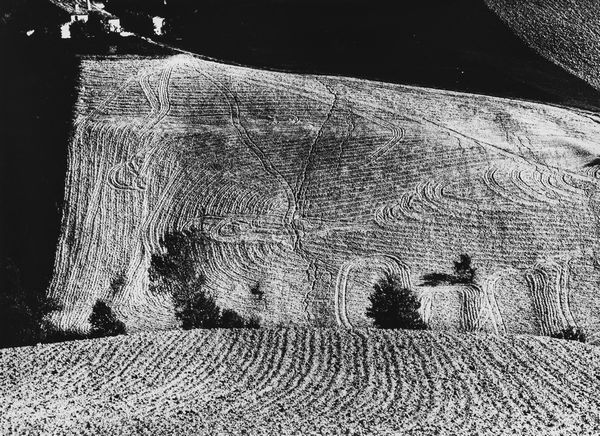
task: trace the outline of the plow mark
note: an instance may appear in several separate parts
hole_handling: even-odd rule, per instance
[[[143,71],[138,78],[138,82],[150,106],[150,111],[141,123],[127,126],[121,134],[123,145],[117,148],[122,152],[131,149],[135,150],[133,156],[108,169],[108,182],[113,188],[121,190],[135,190],[142,191],[146,189],[147,183],[146,176],[148,168],[154,160],[156,153],[164,146],[160,144],[156,145],[156,135],[152,131],[169,113],[171,106],[169,94],[169,84],[174,66],[170,65],[160,71],[157,93],[152,87],[150,80],[151,74],[147,71]]]
[[[566,204],[571,205],[585,204],[586,194],[584,190],[574,186],[571,176],[563,172],[539,166],[524,168],[514,168],[509,171],[496,167],[488,167],[481,178],[489,190],[508,202],[525,208],[524,210],[531,209],[537,211],[541,208],[550,208]]]
[[[559,331],[569,326],[574,327],[578,327],[570,309],[570,297],[568,281],[569,281],[570,259],[566,259],[562,263],[552,260],[536,264],[533,269],[526,273],[526,278],[540,325],[541,334],[546,335],[550,335]]]

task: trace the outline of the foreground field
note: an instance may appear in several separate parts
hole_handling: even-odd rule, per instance
[[[275,330],[225,330],[149,333],[99,340],[0,350],[0,433],[6,434],[277,434],[389,434],[399,430],[404,434],[596,434],[600,427],[600,352],[595,347],[544,338],[476,335],[450,335],[445,333],[361,330],[349,332],[330,329],[283,329]]]

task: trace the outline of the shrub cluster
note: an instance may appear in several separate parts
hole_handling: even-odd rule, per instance
[[[44,341],[46,343],[51,343],[96,338],[126,334],[126,328],[124,323],[117,318],[108,304],[101,300],[97,300],[93,307],[91,315],[88,319],[91,327],[88,334],[72,330],[61,330],[53,328],[49,331]]]
[[[72,39],[80,39],[92,37],[95,38],[105,38],[110,32],[109,24],[105,17],[103,17],[101,13],[96,11],[90,11],[87,22],[79,20],[72,22],[69,27]]]
[[[370,297],[371,306],[367,310],[367,317],[372,318],[375,326],[381,328],[426,329],[428,327],[419,314],[420,303],[416,295],[409,289],[402,286],[398,278],[389,274],[374,285],[374,291]],[[452,274],[440,273],[431,273],[423,276],[424,282],[421,286],[430,286],[466,284],[473,284],[476,280],[476,270],[472,265],[470,256],[466,254],[461,254],[458,261],[454,261],[454,270]]]
[[[117,318],[110,307],[103,301],[97,300],[93,308],[92,313],[89,318],[89,320],[91,327],[89,335],[92,338],[121,335],[122,334],[126,334],[125,324]]]
[[[570,326],[564,329],[557,332],[551,334],[551,338],[570,340],[577,341],[585,343],[587,338],[584,330],[577,327]]]
[[[473,284],[476,280],[476,269],[472,267],[471,257],[466,254],[461,254],[458,261],[454,261],[454,270],[453,274],[435,273],[426,274],[422,277],[424,281],[423,286],[435,286],[447,284],[447,285],[468,284]]]
[[[58,329],[49,322],[48,315],[53,311],[60,310],[61,306],[53,299],[48,297],[43,293],[30,291],[23,288],[19,271],[13,261],[5,260],[0,267],[0,332],[0,348],[33,345],[40,343],[49,343],[116,335],[126,333],[125,325],[114,315],[111,309],[105,302],[98,300],[94,306],[89,319],[91,327],[90,333],[86,334],[75,331]],[[116,282],[121,288],[123,277],[119,277]]]
[[[231,309],[221,310],[211,296],[207,294],[203,288],[205,284],[205,277],[199,269],[200,263],[204,261],[205,247],[205,241],[201,231],[194,229],[166,234],[161,242],[165,252],[158,254],[152,254],[149,275],[152,291],[171,294],[176,318],[180,321],[182,329],[203,328],[259,328],[259,322],[257,318],[245,319]]]
[[[122,19],[122,26],[128,31],[144,36],[154,36],[154,25],[151,18],[148,14],[134,10],[128,9],[119,14]]]
[[[259,320],[253,317],[247,320],[233,310],[229,309],[221,310],[215,302],[214,299],[201,289],[178,295],[174,297],[175,315],[180,320],[182,329],[205,328],[259,328],[260,324]]]

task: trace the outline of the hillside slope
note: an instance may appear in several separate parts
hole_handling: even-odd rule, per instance
[[[543,56],[578,77],[584,80],[596,89],[600,91],[600,23],[598,19],[600,15],[600,3],[593,0],[546,0],[542,1],[530,0],[486,0],[491,9],[501,17],[513,31],[535,50]]]
[[[537,435],[542,434],[595,434],[600,427],[600,351],[595,347],[544,338],[467,335],[361,330],[346,333],[338,330],[287,329],[283,330],[226,330],[150,333],[115,338],[0,350],[0,428],[3,434],[176,434],[391,434],[398,431],[408,435],[451,434]]]
[[[70,145],[63,224],[50,291],[64,306],[54,320],[63,327],[85,328],[94,300],[107,298],[132,329],[165,328],[174,324],[169,296],[153,293],[147,284],[150,255],[161,251],[160,240],[167,232],[201,226],[209,241],[203,266],[208,288],[222,306],[262,318],[264,325],[298,324],[360,326],[366,323],[364,313],[373,284],[386,270],[401,273],[407,286],[415,287],[424,273],[446,272],[460,252],[472,255],[480,278],[478,286],[443,288],[419,287],[425,316],[434,328],[546,334],[576,324],[592,332],[600,331],[598,248],[598,167],[600,124],[595,116],[579,111],[503,99],[339,78],[272,73],[213,63],[181,55],[164,59],[98,58],[83,60],[74,136]],[[109,283],[122,272],[127,286],[115,296]],[[259,300],[249,290],[258,283],[265,296]]]

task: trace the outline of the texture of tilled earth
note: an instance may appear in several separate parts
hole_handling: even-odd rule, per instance
[[[123,337],[0,350],[0,430],[1,434],[182,434],[438,434],[442,435],[461,434],[597,434],[600,429],[600,350],[583,344],[537,337],[499,337],[482,334],[450,334],[426,332],[316,329],[267,329],[263,330],[209,330],[146,333]]]
[[[490,8],[500,16],[515,33],[543,56],[584,80],[597,89],[600,89],[600,23],[598,19],[600,12],[600,3],[594,0],[546,0],[542,1],[530,0],[485,0]]]
[[[201,267],[207,278],[206,288],[222,307],[259,317],[263,325],[302,324],[352,327],[368,325],[364,313],[372,286],[385,272],[395,272],[421,296],[423,315],[433,328],[548,334],[569,326],[583,327],[592,335],[600,330],[600,300],[596,297],[600,275],[597,268],[598,237],[600,124],[594,114],[534,103],[350,79],[267,72],[209,62],[186,56],[163,58],[92,58],[83,60],[73,139],[70,145],[63,222],[50,292],[64,307],[54,320],[64,328],[86,328],[92,305],[99,298],[107,300],[131,329],[165,328],[174,325],[170,296],[151,292],[148,275],[151,254],[161,252],[160,240],[168,232],[200,227],[208,240]],[[453,260],[462,252],[472,256],[479,282],[467,287],[418,287],[424,273],[449,272]],[[126,277],[124,289],[115,293],[109,284],[121,274]],[[263,293],[262,298],[249,291],[257,286]]]

